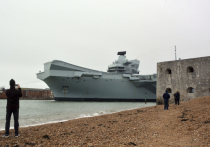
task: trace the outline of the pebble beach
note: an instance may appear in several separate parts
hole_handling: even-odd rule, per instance
[[[185,102],[181,102],[180,105],[170,104],[169,106],[169,110],[163,110],[163,105],[160,105],[130,110],[104,115],[93,117],[76,119],[63,122],[30,127],[19,128],[20,136],[17,138],[14,137],[14,129],[10,129],[10,136],[7,138],[0,137],[0,146],[37,146],[41,147],[52,146],[89,147],[87,146],[101,147],[114,146],[112,147],[141,146],[210,146],[210,96],[195,99]],[[4,131],[0,131],[0,135],[4,136]]]

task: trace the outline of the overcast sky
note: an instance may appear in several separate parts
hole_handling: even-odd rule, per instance
[[[36,74],[44,69],[43,63],[56,59],[80,66],[97,70],[106,71],[109,65],[118,58],[117,51],[127,51],[126,57],[130,60],[135,59],[140,60],[140,74],[153,74],[157,72],[157,63],[159,62],[175,60],[175,44],[177,49],[177,57],[183,59],[210,56],[210,0],[111,0],[64,0],[60,1],[56,0],[36,0],[32,1],[24,0],[0,0],[0,75],[0,85],[9,88],[9,81],[12,77],[21,87],[34,88],[47,88],[48,86],[42,81],[36,78]]]

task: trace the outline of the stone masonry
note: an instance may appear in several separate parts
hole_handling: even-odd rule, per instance
[[[178,90],[180,93],[180,97],[181,101],[185,101],[199,97],[205,96],[209,96],[210,94],[210,56],[206,57],[194,58],[191,59],[179,60],[164,62],[157,63],[157,102],[162,101],[164,101],[163,100],[162,96],[166,89],[168,89],[170,96],[170,101],[174,101],[174,99],[173,94]]]

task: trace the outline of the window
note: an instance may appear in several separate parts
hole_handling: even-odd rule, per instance
[[[187,73],[191,73],[195,71],[194,70],[190,65],[187,69]]]
[[[172,93],[172,92],[171,88],[169,88],[165,89],[169,92],[167,93]]]
[[[166,74],[171,74],[171,69],[168,68],[166,71]]]
[[[68,89],[68,86],[63,86],[62,89]],[[46,92],[47,92],[47,91],[46,90]]]
[[[194,93],[194,89],[191,87],[190,86],[187,90],[187,93]]]

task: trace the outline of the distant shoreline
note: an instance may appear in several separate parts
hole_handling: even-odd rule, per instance
[[[54,100],[54,98],[21,98],[18,100]]]
[[[21,98],[18,100],[54,100],[54,98]],[[0,98],[0,100],[6,100],[8,98]]]

